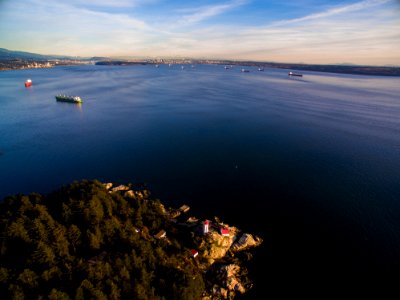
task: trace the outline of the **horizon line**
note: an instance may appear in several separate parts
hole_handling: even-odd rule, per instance
[[[268,61],[270,60],[253,60],[237,58],[211,58],[207,57],[183,56],[160,56],[120,55],[107,56],[107,55],[76,56],[74,56],[63,54],[46,54],[21,50],[12,50],[5,48],[0,47],[0,49],[12,52],[20,52],[37,55],[46,56],[58,56],[63,57],[85,59],[89,59],[95,57],[99,57],[109,59],[129,60],[130,59],[143,59],[154,60],[169,59],[192,60],[199,60],[222,61],[244,62],[259,63],[286,64],[313,65],[328,65],[333,66],[337,65],[342,66],[349,66],[372,67],[391,67],[395,68],[400,67],[400,65],[393,64],[379,65],[375,65],[357,64],[348,62],[326,63],[318,63],[296,62]]]

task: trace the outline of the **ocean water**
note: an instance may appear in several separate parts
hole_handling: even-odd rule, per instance
[[[304,72],[303,78],[288,78],[286,70],[267,69],[262,73],[251,67],[249,73],[241,73],[239,65],[229,70],[217,65],[198,65],[182,69],[177,65],[146,66],[77,66],[0,72],[0,197],[20,192],[27,193],[34,191],[46,193],[63,184],[82,178],[97,179],[104,181],[146,183],[157,197],[175,207],[184,203],[191,205],[193,214],[205,217],[219,216],[225,221],[262,236],[266,242],[256,252],[255,259],[250,267],[256,286],[247,298],[263,298],[273,295],[307,295],[321,288],[321,298],[333,291],[367,289],[369,283],[382,279],[400,278],[400,78],[391,77],[359,76],[312,72]],[[82,105],[56,102],[54,96],[59,93],[78,95],[85,101]],[[22,85],[27,78],[32,78],[33,86],[27,89]]]

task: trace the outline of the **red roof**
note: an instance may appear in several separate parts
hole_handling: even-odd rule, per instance
[[[204,225],[208,225],[209,223],[208,219],[207,221],[206,219],[204,222]]]
[[[191,252],[192,256],[194,257],[198,255],[198,251],[194,249],[192,249]]]
[[[229,235],[229,229],[225,228],[221,228],[220,231],[221,234],[224,235]]]

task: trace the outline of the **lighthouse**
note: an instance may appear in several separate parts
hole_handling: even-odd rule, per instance
[[[209,230],[209,221],[207,220],[206,219],[203,223],[203,234],[207,234]]]

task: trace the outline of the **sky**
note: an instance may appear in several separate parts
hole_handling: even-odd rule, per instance
[[[157,58],[179,57],[248,60],[279,62],[327,64],[400,65],[400,0],[299,0],[295,1],[265,0],[112,0],[71,0],[67,1],[33,0],[16,1],[12,0],[0,0],[0,48],[46,54],[53,54],[77,56],[124,56]]]

